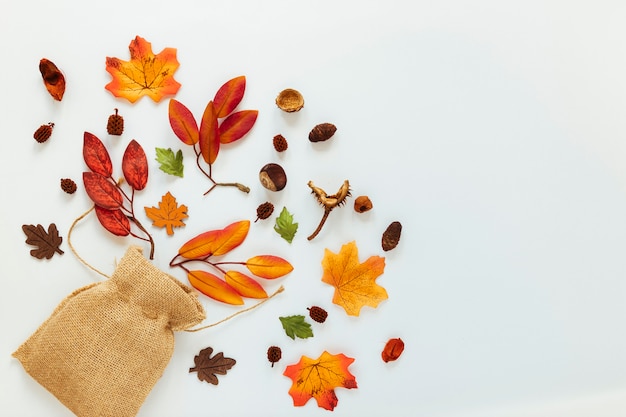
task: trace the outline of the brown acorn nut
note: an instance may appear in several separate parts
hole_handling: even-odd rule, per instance
[[[371,201],[368,196],[359,196],[355,199],[354,204],[354,210],[359,213],[363,213],[368,211],[372,209],[373,205]]]
[[[331,138],[335,133],[337,129],[335,125],[331,123],[322,123],[317,125],[313,128],[309,134],[309,140],[312,142],[318,142],[325,141]]]
[[[387,251],[394,249],[398,244],[401,236],[402,226],[400,222],[394,220],[387,228],[384,232],[382,236],[382,250]]]
[[[283,168],[279,165],[275,163],[269,163],[262,167],[259,174],[259,178],[262,185],[267,189],[271,191],[280,191],[285,188],[287,181],[287,177],[285,172]]]
[[[282,110],[286,112],[296,112],[300,110],[304,105],[304,99],[301,93],[297,90],[288,88],[280,92],[275,101],[278,107]]]

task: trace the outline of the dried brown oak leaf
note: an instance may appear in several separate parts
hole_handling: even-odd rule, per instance
[[[234,359],[225,357],[222,352],[217,353],[215,356],[211,357],[214,348],[208,347],[203,349],[194,357],[195,367],[190,368],[188,372],[197,372],[197,376],[199,380],[208,382],[214,385],[218,385],[219,381],[216,374],[225,375],[229,369],[237,363]]]
[[[37,249],[32,249],[30,252],[31,256],[41,259],[45,258],[50,259],[57,252],[60,256],[64,253],[59,247],[62,242],[62,237],[60,237],[56,225],[53,223],[48,226],[47,232],[42,225],[38,224],[37,226],[31,225],[23,225],[22,229],[27,236],[26,243],[37,247]]]

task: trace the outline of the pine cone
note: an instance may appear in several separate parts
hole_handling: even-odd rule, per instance
[[[273,212],[274,208],[273,204],[269,202],[264,202],[266,203],[263,203],[257,207],[257,218],[255,222],[261,219],[263,220],[268,218]]]
[[[288,145],[287,141],[283,136],[279,134],[273,137],[273,145],[274,147],[277,152],[282,152],[288,149]]]
[[[282,355],[282,352],[280,347],[274,346],[272,346],[268,348],[267,355],[268,361],[272,363],[272,367],[273,367],[275,362],[277,362],[281,359]]]
[[[68,178],[64,178],[60,180],[60,185],[63,191],[69,194],[73,194],[77,189],[77,186],[75,182],[71,179]]]
[[[399,242],[402,230],[402,226],[400,222],[394,221],[389,225],[385,231],[382,236],[382,248],[385,252],[391,250],[395,248]]]
[[[51,136],[54,125],[55,124],[51,122],[46,125],[42,125],[35,131],[33,136],[36,141],[40,143],[42,143],[48,140]]]
[[[313,306],[309,308],[308,307],[310,318],[319,323],[324,323],[327,318],[328,314],[327,311],[320,307],[316,306]]]
[[[124,125],[124,121],[123,117],[118,114],[118,109],[115,109],[115,114],[110,115],[108,119],[107,127],[107,131],[110,135],[114,135],[119,136],[123,133]]]

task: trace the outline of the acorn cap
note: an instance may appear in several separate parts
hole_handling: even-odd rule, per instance
[[[304,105],[304,99],[301,93],[294,89],[288,89],[284,90],[280,92],[275,101],[278,107],[282,110],[286,112],[296,112],[300,110]]]

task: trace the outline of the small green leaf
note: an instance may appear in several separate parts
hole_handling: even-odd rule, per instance
[[[288,242],[291,243],[297,231],[298,227],[298,223],[293,223],[293,215],[289,213],[284,206],[280,214],[276,219],[274,230],[284,239]]]
[[[295,337],[302,338],[302,339],[306,338],[313,337],[313,332],[310,324],[305,321],[305,316],[301,315],[292,315],[294,316],[280,317],[279,318],[286,333],[289,337],[295,340]]]
[[[159,168],[164,172],[168,174],[177,176],[183,178],[183,171],[184,167],[183,162],[183,155],[181,150],[178,150],[175,155],[171,148],[166,149],[156,147],[156,161],[161,164]]]

